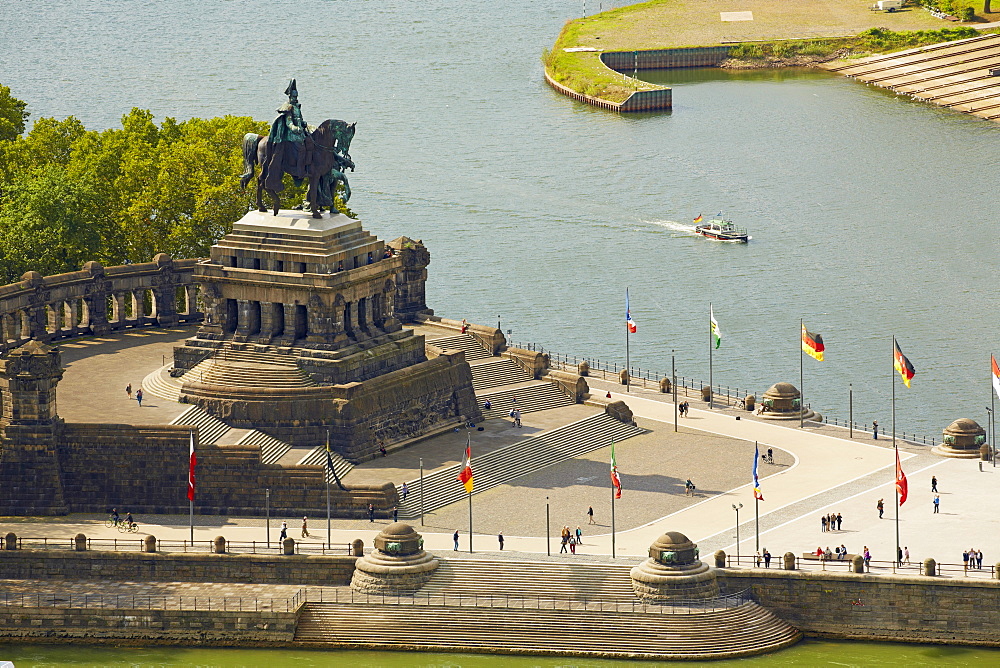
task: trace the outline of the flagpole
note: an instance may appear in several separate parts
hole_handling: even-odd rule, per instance
[[[326,548],[330,550],[331,542],[331,512],[330,489],[330,483],[329,479],[332,472],[332,466],[331,471],[325,476],[326,482],[327,523],[327,543]],[[327,428],[326,436],[327,463],[331,463],[330,454],[330,432]]]
[[[754,496],[755,500],[755,550],[758,555],[760,550],[759,529],[759,504],[760,500],[755,492]],[[758,442],[755,441],[755,466],[759,459],[759,451]]]
[[[611,536],[612,558],[616,557],[615,528],[615,487],[612,483],[611,488]]]
[[[193,492],[189,498],[189,516],[190,538],[193,547],[194,542],[193,523]],[[191,446],[193,452],[193,428],[190,432]],[[190,468],[190,453],[189,455],[189,470]],[[189,486],[191,476],[189,471]]]
[[[630,393],[630,360],[629,337],[629,324],[628,319],[630,316],[628,292],[628,288],[626,288],[626,297],[627,307],[626,309],[627,315],[625,331],[626,347],[626,391]]]
[[[800,360],[800,429],[804,427],[804,399],[805,395],[804,390],[804,358],[802,342],[802,331],[804,327],[804,323],[802,318],[800,318],[800,342],[799,346]]]
[[[675,432],[678,432],[678,403],[676,378],[675,354],[672,350],[672,385],[673,393],[674,415],[674,424]]]
[[[709,405],[710,411],[714,406],[713,374],[713,330],[712,328],[711,317],[714,316],[712,302],[710,302],[710,318],[709,339],[710,367],[709,398]]]
[[[896,553],[893,556],[893,567],[894,573],[899,559],[900,542],[899,531],[899,512],[900,508],[899,503],[898,468],[894,473],[895,522]],[[893,360],[892,387],[892,436],[894,452],[896,456],[897,468],[899,463],[898,447],[896,441],[895,391],[895,377],[896,341],[893,334],[892,340]]]
[[[469,553],[473,554],[473,518],[472,497],[472,493],[471,489],[468,493],[469,513]],[[469,454],[468,463],[471,468],[471,432],[467,432],[467,447]]]

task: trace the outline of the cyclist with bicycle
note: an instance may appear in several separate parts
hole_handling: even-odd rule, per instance
[[[117,526],[120,522],[120,517],[116,507],[112,509],[111,517],[113,521],[113,526]]]

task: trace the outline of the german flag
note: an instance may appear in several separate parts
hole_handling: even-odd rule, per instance
[[[819,361],[823,361],[825,348],[821,335],[812,333],[807,330],[803,323],[801,333],[802,351]]]
[[[894,339],[894,368],[900,375],[905,385],[909,388],[911,380],[915,374],[915,369],[906,356],[902,352],[898,345]]]

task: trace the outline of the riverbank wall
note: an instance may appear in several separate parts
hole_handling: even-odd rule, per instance
[[[576,100],[611,111],[622,113],[635,112],[669,110],[672,106],[672,89],[668,88],[633,92],[626,100],[620,103],[602,99],[577,92],[555,81],[546,70],[544,79],[552,88],[561,94]]]
[[[943,578],[913,575],[877,575],[834,572],[811,572],[758,569],[720,569],[720,588],[727,593],[749,589],[760,604],[802,631],[807,637],[855,640],[968,645],[1000,648],[1000,639],[995,630],[1000,623],[1000,581]]]

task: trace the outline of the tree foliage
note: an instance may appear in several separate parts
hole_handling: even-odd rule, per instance
[[[207,256],[208,250],[247,210],[254,193],[239,191],[239,175],[242,171],[242,137],[249,132],[265,135],[268,125],[243,116],[179,121],[166,117],[158,126],[151,112],[135,108],[122,118],[121,128],[99,131],[87,130],[77,118],[39,118],[25,135],[26,103],[11,97],[7,88],[0,85],[0,284],[19,280],[25,271],[34,270],[46,275],[76,270],[88,259],[108,265],[146,261],[161,251],[178,258]],[[287,187],[283,194],[284,205],[301,201],[303,188]]]

